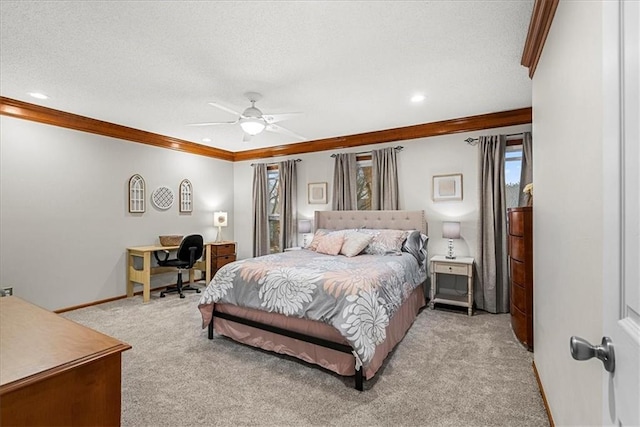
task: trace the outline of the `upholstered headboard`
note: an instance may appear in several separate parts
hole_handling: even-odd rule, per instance
[[[424,211],[392,210],[380,211],[359,211],[350,210],[346,211],[315,211],[315,230],[320,228],[334,230],[359,228],[382,229],[421,230],[424,234],[428,235],[427,224],[425,218]]]

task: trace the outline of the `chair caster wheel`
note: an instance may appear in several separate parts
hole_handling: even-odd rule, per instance
[[[200,289],[196,289],[196,293],[201,293]]]
[[[164,298],[165,296],[164,292],[163,294],[162,292],[160,295],[161,298]]]
[[[185,295],[184,294],[180,294],[180,298],[183,299],[185,298]]]

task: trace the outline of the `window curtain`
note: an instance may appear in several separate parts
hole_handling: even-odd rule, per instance
[[[288,160],[279,163],[280,215],[280,247],[283,252],[285,248],[295,247],[297,241],[297,173],[296,160]]]
[[[332,210],[353,210],[357,209],[357,198],[356,194],[357,190],[356,179],[357,169],[355,153],[343,153],[335,155],[333,186]]]
[[[474,299],[478,308],[493,313],[504,313],[509,312],[509,293],[507,269],[506,215],[504,163],[505,159],[506,136],[479,136],[479,195],[480,209],[478,229],[478,261],[477,265],[479,285]]]
[[[528,184],[533,182],[533,173],[532,140],[532,136],[531,132],[524,132],[523,138],[522,157],[521,172],[519,194],[519,206],[525,206],[527,203],[527,196],[523,192],[524,187]]]
[[[269,225],[267,208],[268,204],[268,189],[267,164],[254,164],[253,189],[253,203],[252,207],[253,219],[253,256],[255,257],[269,254]]]
[[[372,150],[372,201],[371,210],[399,210],[398,196],[399,190],[397,174],[396,150],[393,146],[378,150]]]

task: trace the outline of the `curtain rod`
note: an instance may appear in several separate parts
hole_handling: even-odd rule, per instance
[[[402,151],[404,147],[402,146],[397,146],[392,148],[398,151]],[[371,154],[371,151],[367,151],[365,152],[360,152],[354,153],[357,155],[367,154]],[[338,155],[336,154],[335,153],[330,156],[331,157],[335,158]]]
[[[464,140],[468,144],[472,146],[478,145],[477,144],[480,138],[472,138],[470,137]],[[522,136],[524,135],[524,131],[520,133],[510,134],[504,135],[508,138],[514,136]]]
[[[272,165],[276,165],[279,163],[275,162],[277,163],[265,163],[269,166]],[[299,162],[303,160],[301,159],[297,158],[299,159],[294,159],[295,162]],[[252,167],[258,164],[254,163],[251,163],[250,166],[252,166]]]

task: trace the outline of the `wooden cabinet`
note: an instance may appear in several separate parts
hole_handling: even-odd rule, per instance
[[[127,344],[31,304],[14,296],[0,298],[0,425],[7,426],[107,425],[112,426],[120,425],[121,409],[121,353],[131,347]]]
[[[510,308],[512,328],[517,338],[526,346],[528,350],[533,351],[533,244],[532,207],[509,208],[508,213],[509,278],[510,282]]]
[[[218,269],[227,264],[236,260],[236,242],[216,242],[211,244],[211,274],[213,278]]]

